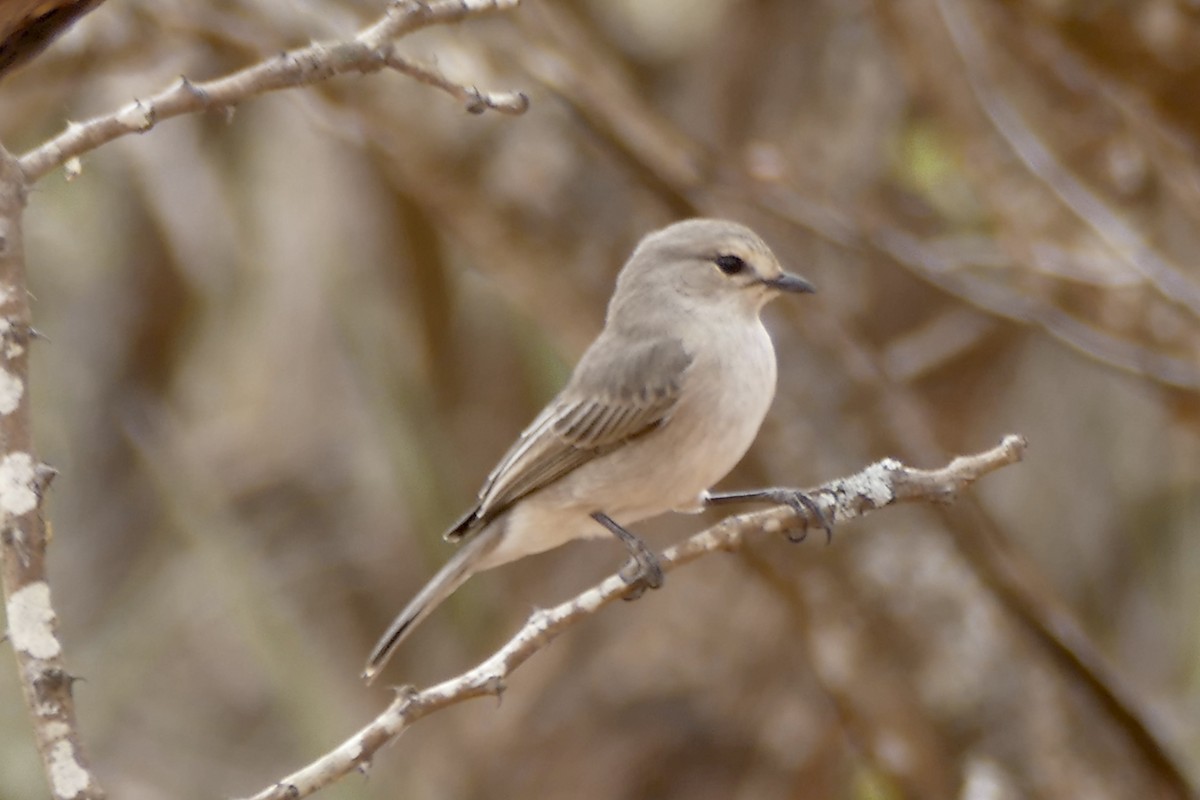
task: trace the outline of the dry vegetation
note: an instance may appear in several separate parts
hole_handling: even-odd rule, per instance
[[[373,637],[448,554],[438,536],[598,329],[615,272],[639,235],[683,215],[724,215],[754,226],[821,294],[767,312],[780,356],[780,392],[756,448],[725,485],[816,484],[887,455],[930,467],[1019,431],[1031,441],[1025,463],[987,478],[951,507],[908,506],[845,525],[831,547],[772,540],[674,572],[664,589],[578,624],[511,678],[502,703],[472,702],[429,717],[378,757],[368,780],[351,775],[322,798],[1180,798],[1200,770],[1200,157],[1200,11],[1181,0],[1110,4],[1015,0],[655,0],[525,0],[520,10],[406,38],[399,48],[480,89],[522,89],[532,102],[524,116],[468,115],[457,100],[395,74],[352,76],[252,100],[233,112],[185,116],[87,155],[74,182],[54,173],[36,184],[26,216],[26,253],[37,330],[31,377],[38,452],[62,472],[50,496],[51,572],[84,735],[100,779],[113,797],[191,799],[250,794],[345,738],[391,699],[356,679]],[[103,4],[42,55],[0,83],[0,143],[20,154],[63,128],[187,78],[204,81],[311,40],[347,36],[379,13],[381,2],[125,2]],[[384,680],[425,685],[462,671],[498,647],[531,612],[579,592],[620,565],[617,545],[575,544],[474,579],[400,650]],[[0,797],[37,797],[46,792],[14,671],[0,669]],[[700,524],[689,517],[642,527],[662,547]]]

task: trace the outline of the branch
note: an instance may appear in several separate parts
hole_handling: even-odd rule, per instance
[[[9,640],[17,662],[18,676],[33,724],[36,743],[55,800],[88,800],[105,797],[88,765],[77,726],[72,690],[74,679],[65,669],[46,570],[47,527],[41,513],[44,494],[56,471],[37,460],[32,448],[32,425],[28,391],[28,346],[34,337],[24,263],[21,222],[27,191],[18,162],[0,147],[0,564]]]
[[[313,44],[272,57],[224,77],[196,84],[182,76],[174,85],[145,100],[138,99],[118,110],[81,123],[68,123],[63,132],[20,157],[20,165],[28,183],[33,183],[55,168],[124,135],[147,132],[163,120],[183,114],[228,109],[253,96],[272,91],[314,84],[343,73],[368,74],[391,68],[447,92],[466,103],[468,112],[481,113],[490,108],[507,114],[521,114],[528,108],[528,98],[520,92],[487,93],[455,83],[433,68],[409,62],[394,53],[394,40],[428,26],[458,22],[468,17],[517,7],[519,0],[436,0],[427,3],[416,0],[392,0],[384,16],[348,40]]]
[[[250,800],[293,800],[310,795],[355,770],[366,770],[376,752],[417,720],[443,708],[477,697],[502,693],[508,676],[529,658],[570,627],[635,589],[615,574],[572,599],[550,609],[535,612],[516,635],[484,662],[456,677],[421,691],[408,687],[398,689],[396,698],[383,713],[332,751],[256,795]],[[913,469],[891,458],[880,461],[855,474],[806,491],[831,521],[845,522],[895,503],[920,501],[949,502],[955,494],[984,475],[1021,460],[1027,443],[1021,436],[1009,435],[997,447],[979,454],[957,457],[948,466],[933,470]],[[714,552],[739,550],[751,535],[803,529],[820,523],[809,513],[802,519],[792,508],[782,506],[729,518],[668,549],[659,557],[663,571],[669,571]]]

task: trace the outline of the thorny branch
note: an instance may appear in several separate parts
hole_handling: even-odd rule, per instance
[[[330,752],[254,796],[250,800],[291,800],[311,795],[353,771],[367,768],[375,754],[417,720],[441,709],[476,697],[501,694],[511,673],[568,628],[629,593],[634,589],[615,574],[574,598],[552,608],[535,612],[517,634],[485,661],[461,675],[420,691],[407,687],[400,689],[386,711]],[[1021,460],[1027,443],[1020,435],[1008,435],[998,446],[985,452],[957,458],[941,469],[923,470],[905,466],[894,459],[884,459],[855,474],[805,491],[814,499],[828,519],[840,524],[898,502],[949,502],[956,493],[988,473]],[[798,531],[820,523],[809,513],[803,520],[791,508],[781,506],[758,512],[730,517],[664,551],[659,561],[666,572],[715,552],[738,551],[753,534]]]
[[[0,147],[0,440],[4,444],[0,457],[0,563],[8,633],[27,707],[32,717],[36,744],[48,779],[51,796],[59,800],[91,800],[105,796],[90,769],[76,723],[72,677],[66,669],[46,572],[46,525],[42,515],[43,497],[56,472],[38,461],[33,450],[31,414],[27,388],[29,344],[34,337],[25,274],[21,222],[27,191],[17,160]]]
[[[91,800],[106,796],[89,766],[76,721],[72,687],[75,679],[66,671],[46,570],[46,526],[41,512],[43,495],[55,473],[53,469],[37,461],[33,448],[27,386],[29,344],[33,337],[22,248],[21,221],[29,186],[58,166],[77,171],[77,157],[121,136],[151,130],[159,121],[187,113],[229,108],[256,95],[275,90],[312,84],[345,72],[373,73],[388,67],[452,94],[474,114],[490,109],[519,115],[529,104],[520,92],[487,93],[457,84],[433,68],[408,62],[394,52],[394,40],[426,26],[456,22],[471,16],[515,7],[520,0],[394,0],[380,19],[348,41],[315,44],[274,57],[227,76],[196,84],[185,78],[158,94],[82,123],[69,123],[63,132],[17,159],[0,147],[0,442],[0,564],[8,632],[51,794],[57,800]]]
[[[380,19],[347,41],[314,43],[306,47],[282,53],[234,73],[211,81],[193,82],[182,76],[174,85],[146,99],[136,99],[125,107],[81,123],[69,123],[63,132],[20,157],[20,165],[28,183],[35,182],[56,167],[73,163],[73,159],[123,135],[147,132],[163,120],[189,113],[228,109],[252,97],[272,91],[315,84],[341,74],[357,72],[367,74],[390,68],[447,92],[465,103],[468,111],[475,114],[490,109],[509,114],[521,114],[528,108],[528,98],[520,92],[486,92],[457,84],[432,67],[416,64],[397,55],[394,40],[431,25],[455,23],[471,16],[515,8],[520,0],[437,0],[433,2],[394,0]]]

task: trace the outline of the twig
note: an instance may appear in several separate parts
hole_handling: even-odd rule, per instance
[[[313,84],[345,73],[373,73],[389,67],[447,92],[466,103],[468,112],[479,113],[490,108],[508,114],[521,114],[528,108],[528,97],[518,92],[488,93],[456,84],[438,71],[406,61],[394,52],[394,40],[430,25],[454,23],[468,17],[517,7],[519,0],[437,0],[433,2],[394,0],[382,17],[349,40],[313,44],[272,57],[224,77],[195,84],[183,76],[173,85],[147,99],[137,99],[121,109],[81,123],[68,123],[63,132],[20,157],[20,165],[30,185],[50,171],[122,135],[147,132],[163,120],[188,113],[231,108],[250,97],[277,90]]]
[[[26,386],[29,342],[34,338],[25,275],[21,223],[27,190],[17,160],[0,147],[0,444],[0,563],[9,639],[17,662],[19,680],[33,724],[36,743],[55,800],[89,800],[105,797],[88,765],[76,723],[72,686],[74,679],[65,669],[46,570],[46,526],[41,514],[43,496],[56,471],[38,461],[33,452],[31,414]]]
[[[310,795],[355,770],[365,769],[380,748],[401,734],[411,724],[435,711],[476,697],[501,694],[511,673],[565,630],[632,591],[632,587],[615,574],[572,599],[550,609],[535,612],[517,634],[484,662],[456,677],[421,691],[409,687],[401,688],[387,709],[346,741],[307,766],[253,796],[252,800],[292,800]],[[931,470],[913,469],[893,459],[882,460],[853,475],[807,491],[829,519],[842,523],[895,503],[919,501],[948,502],[958,492],[984,475],[1020,460],[1027,444],[1021,436],[1009,435],[995,448],[978,454],[959,457],[943,468]],[[783,532],[818,524],[816,519],[799,517],[790,507],[776,507],[764,511],[731,517],[666,550],[659,559],[666,572],[714,552],[739,550],[750,535]]]
[[[475,87],[469,87],[453,82],[434,66],[420,63],[404,58],[389,50],[385,58],[386,66],[418,81],[445,91],[463,103],[469,113],[480,114],[490,109],[509,114],[520,114],[527,110],[529,103],[527,96],[520,92],[482,92]]]

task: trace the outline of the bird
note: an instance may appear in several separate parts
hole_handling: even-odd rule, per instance
[[[522,433],[485,480],[474,504],[443,536],[460,547],[396,617],[371,652],[362,676],[369,685],[411,631],[473,574],[579,539],[616,536],[633,556],[620,575],[641,590],[662,586],[662,570],[654,553],[627,526],[669,511],[698,513],[711,504],[762,500],[789,504],[803,517],[806,509],[831,536],[831,526],[811,498],[791,488],[715,493],[710,488],[727,475],[748,451],[773,400],[777,376],[776,351],[759,315],[765,304],[783,293],[812,293],[816,289],[804,278],[784,271],[768,245],[748,227],[726,219],[696,218],[675,222],[642,238],[619,273],[601,332],[581,357],[565,386]]]

